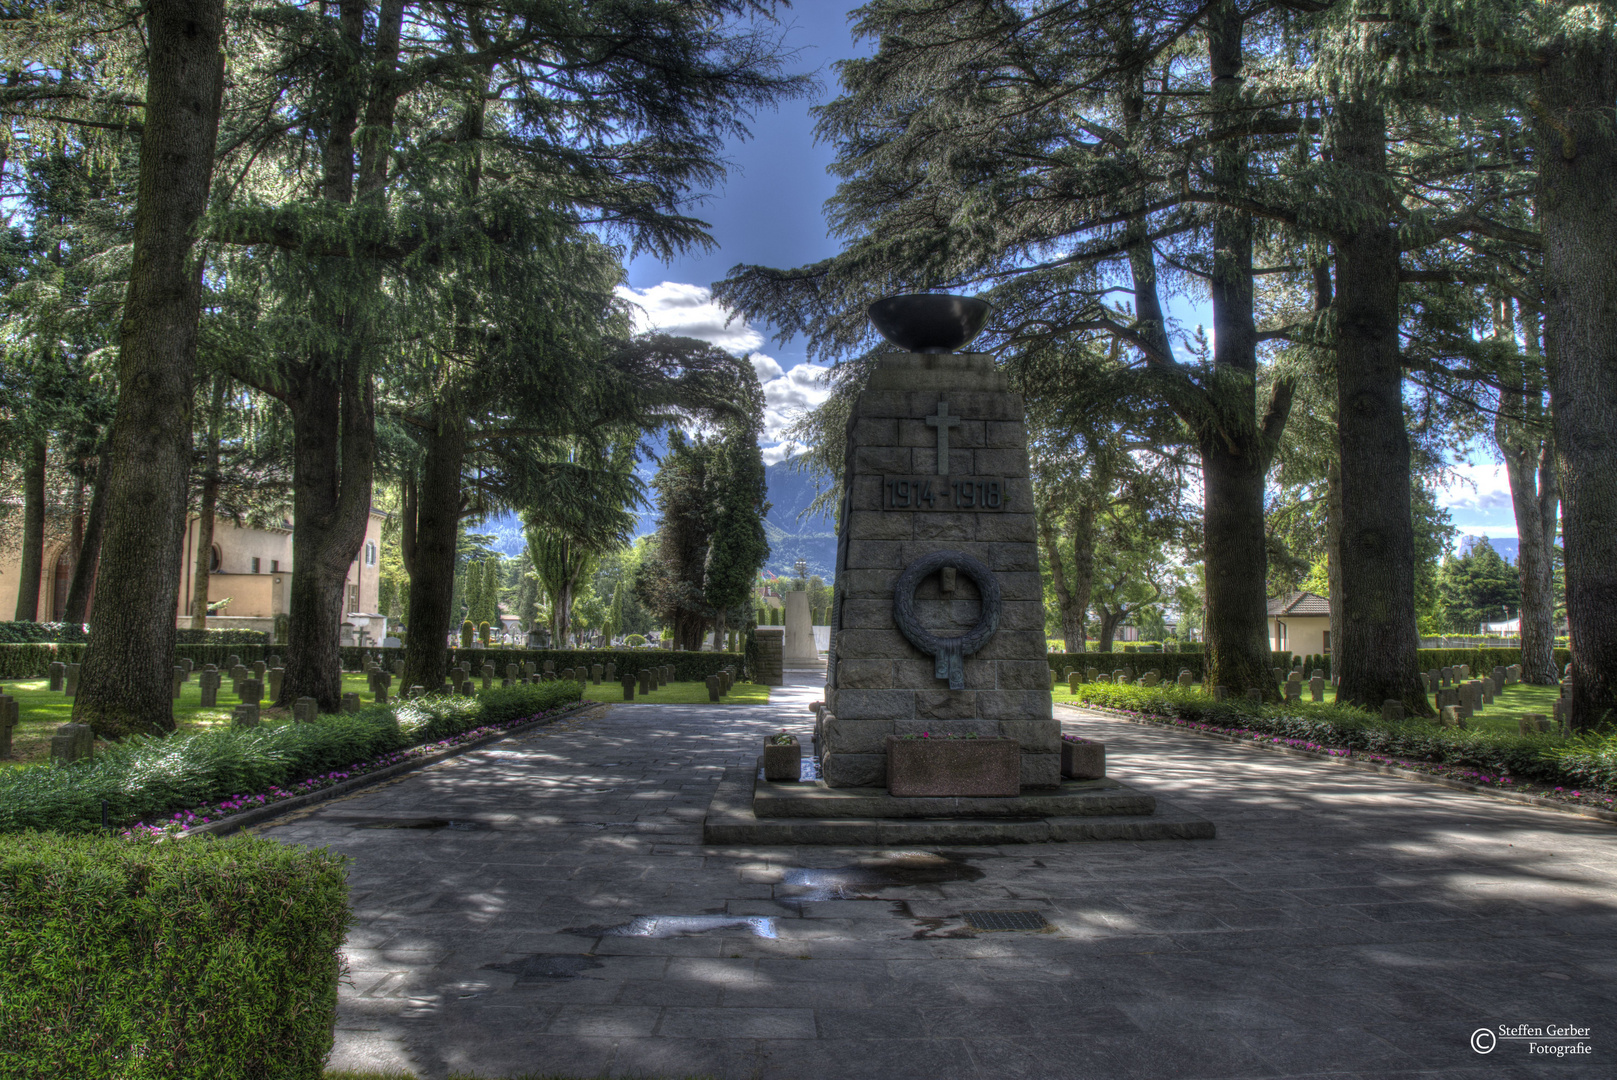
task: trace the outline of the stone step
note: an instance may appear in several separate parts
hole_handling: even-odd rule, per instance
[[[1049,817],[847,818],[758,817],[751,802],[756,781],[755,769],[727,768],[703,822],[703,843],[715,845],[814,845],[902,847],[920,845],[1028,843],[1214,839],[1215,829],[1213,822],[1158,801],[1154,813]]]

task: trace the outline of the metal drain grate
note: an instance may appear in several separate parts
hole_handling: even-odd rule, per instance
[[[1050,924],[1037,911],[1014,910],[1012,911],[967,911],[962,913],[967,925],[979,931],[1042,931],[1050,929]]]

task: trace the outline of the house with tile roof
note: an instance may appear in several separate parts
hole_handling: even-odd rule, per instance
[[[1329,653],[1331,649],[1330,632],[1330,601],[1311,592],[1298,591],[1281,598],[1269,599],[1267,608],[1270,645],[1273,650],[1288,650],[1295,654]]]

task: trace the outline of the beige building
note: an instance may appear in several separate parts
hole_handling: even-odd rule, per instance
[[[220,517],[216,522],[211,550],[208,600],[217,605],[208,618],[210,628],[239,628],[272,631],[275,615],[288,613],[293,566],[291,523],[269,528],[243,527]],[[355,640],[363,630],[368,643],[380,643],[385,633],[385,618],[378,610],[380,543],[384,512],[372,509],[359,555],[349,569],[344,596],[344,623],[353,625]],[[61,621],[73,570],[73,553],[67,539],[48,528],[41,579],[39,618],[43,621]],[[177,625],[189,627],[200,519],[190,517],[181,547],[181,583],[176,602]],[[16,609],[20,552],[13,550],[0,559],[0,618],[11,618]]]
[[[1302,591],[1268,601],[1268,622],[1270,645],[1273,650],[1288,650],[1294,654],[1322,654],[1331,652],[1330,629],[1330,601],[1311,592]]]

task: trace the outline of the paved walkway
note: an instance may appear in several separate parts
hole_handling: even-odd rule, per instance
[[[353,928],[333,1066],[407,1069],[419,1075],[705,1076],[762,1080],[1147,1077],[1617,1077],[1617,829],[1605,824],[1061,709],[1066,728],[1106,740],[1112,774],[1217,821],[1217,841],[1013,846],[910,854],[816,848],[710,849],[699,846],[699,822],[723,768],[750,761],[765,734],[786,725],[805,735],[815,688],[789,688],[768,707],[624,706],[501,743],[262,831],[285,842],[326,845],[352,856]],[[1475,1029],[1503,1024],[1588,1028],[1592,1054],[1559,1059],[1530,1055],[1527,1041],[1502,1041],[1485,1057],[1467,1045]],[[962,911],[1037,910],[1054,928],[1048,933],[973,933]],[[702,931],[699,926],[651,922],[653,916],[720,916],[730,925]],[[442,828],[375,828],[425,820],[451,821]]]

